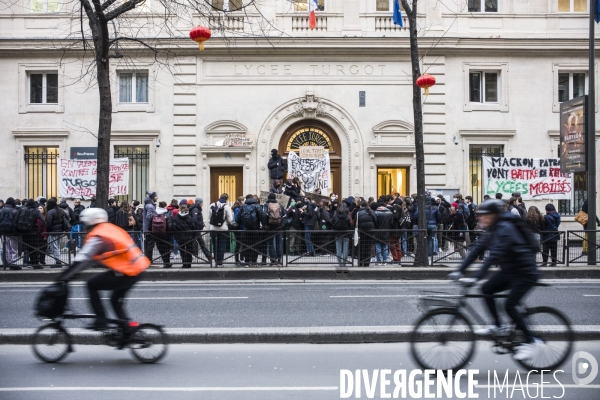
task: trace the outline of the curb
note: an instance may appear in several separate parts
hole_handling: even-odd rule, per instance
[[[410,267],[385,268],[381,267],[338,269],[334,267],[297,267],[246,269],[248,268],[199,268],[183,269],[179,268],[165,269],[154,267],[149,268],[145,273],[145,280],[152,281],[226,280],[373,280],[445,280],[450,272],[459,265],[457,264],[444,267],[424,267],[420,268]],[[600,267],[550,267],[540,268],[543,279],[600,279]],[[42,270],[0,271],[0,282],[46,282],[51,281],[64,269]],[[82,281],[98,273],[100,269],[89,269],[79,275],[78,280]]]
[[[296,327],[274,328],[167,328],[166,331],[169,336],[169,343],[176,344],[268,343],[272,344],[279,343],[333,344],[399,342],[406,342],[410,341],[411,326],[391,326],[369,327],[356,326],[352,327]],[[36,329],[0,329],[0,345],[25,345],[30,344],[30,338]],[[104,344],[102,333],[94,332],[79,328],[67,329],[72,336],[73,344],[88,345],[97,345]],[[600,326],[594,325],[577,325],[572,327],[576,341],[583,341],[598,340],[600,336]],[[554,340],[565,340],[563,332],[556,331],[552,326],[537,327]],[[426,341],[431,338],[426,334],[419,340]],[[465,336],[457,334],[454,340],[461,340]]]

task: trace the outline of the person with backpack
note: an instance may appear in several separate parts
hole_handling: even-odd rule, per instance
[[[377,216],[374,210],[377,208],[377,203],[372,203],[371,206],[367,205],[367,201],[362,200],[359,207],[360,207],[356,217],[356,222],[359,232],[359,255],[358,262],[360,267],[369,267],[371,258],[371,249],[374,241],[372,232],[375,228],[377,223]]]
[[[81,248],[83,243],[82,226],[81,222],[79,220],[80,215],[83,210],[85,210],[85,206],[82,205],[80,199],[75,199],[74,202],[73,213],[73,217],[71,223],[72,227],[71,234],[71,239],[72,241],[75,237],[75,241],[77,248]]]
[[[550,254],[552,262],[551,262],[550,266],[556,266],[557,256],[557,245],[561,235],[557,233],[561,222],[561,217],[556,211],[555,206],[550,203],[545,206],[546,214],[544,218],[543,248],[542,252],[543,266],[547,265],[548,257]]]
[[[22,210],[17,209],[15,200],[10,196],[6,201],[4,206],[0,211],[0,234],[2,234],[5,242],[4,258],[6,265],[12,270],[20,270],[22,267],[15,265],[18,258],[19,250],[19,242],[17,237],[12,234],[18,233],[14,228],[14,222],[17,216]]]
[[[171,257],[171,253],[173,249],[173,240],[172,225],[173,219],[172,214],[169,213],[167,209],[167,203],[161,200],[156,208],[155,213],[151,221],[151,231],[161,258],[163,262],[163,268],[172,268]]]
[[[431,197],[426,197],[426,204],[425,211],[426,215],[427,233],[427,241],[428,257],[439,254],[438,253],[437,228],[441,221],[441,218],[438,209],[437,204],[433,203]]]
[[[504,306],[506,311],[518,329],[524,333],[525,343],[518,347],[513,357],[517,360],[526,360],[536,356],[537,346],[542,342],[533,336],[523,318],[517,306],[522,298],[528,293],[540,278],[540,274],[535,262],[535,252],[528,233],[522,227],[528,227],[527,223],[520,218],[505,211],[505,206],[502,201],[494,200],[487,200],[482,203],[476,211],[479,219],[480,227],[485,230],[476,243],[474,248],[456,271],[450,274],[449,278],[456,280],[460,279],[468,287],[484,277],[489,268],[493,265],[499,265],[500,271],[495,274],[482,286],[481,291],[485,296],[485,301],[494,321],[494,325],[486,328],[476,330],[474,334],[483,336],[498,335],[502,334],[501,323],[496,308],[495,299],[490,296],[501,291],[510,290]],[[487,251],[489,251],[482,265],[472,278],[462,278],[464,272],[475,259]]]
[[[392,225],[392,229],[390,235],[390,239],[388,245],[389,250],[391,255],[394,262],[400,262],[402,257],[402,250],[400,242],[400,221],[402,218],[402,206],[401,208],[402,200],[398,197],[394,198],[392,195],[386,197],[387,203],[387,207],[391,212],[393,216]]]
[[[477,221],[475,213],[477,206],[473,201],[472,196],[466,196],[464,201],[468,208],[469,212],[467,219],[467,225],[469,230],[469,234],[471,243],[475,242],[476,238],[475,229],[477,225]]]
[[[257,265],[258,253],[256,246],[260,235],[259,232],[262,212],[258,203],[253,194],[248,194],[245,199],[245,202],[241,205],[237,214],[236,222],[242,231],[239,232],[242,245],[242,249],[241,258],[244,262],[244,267],[249,268]]]
[[[193,221],[195,225],[196,235],[196,240],[198,244],[199,249],[203,254],[207,263],[211,263],[212,258],[211,252],[207,246],[204,239],[202,230],[203,231],[205,227],[205,222],[204,224],[202,205],[203,207],[203,199],[199,197],[196,197],[193,204],[189,206],[189,212]],[[197,256],[199,253],[198,248],[194,247]]]
[[[231,208],[227,203],[229,196],[227,193],[222,193],[218,200],[210,205],[210,222],[211,241],[214,251],[217,268],[222,267],[226,248],[229,243],[229,233],[228,235],[229,226],[234,226],[233,213]]]
[[[46,244],[42,235],[46,229],[44,216],[36,206],[36,202],[32,199],[29,199],[18,213],[23,213],[27,216],[27,220],[34,222],[32,223],[28,223],[28,230],[20,229],[18,234],[21,234],[22,240],[25,245],[25,251],[28,255],[33,269],[42,269],[41,264],[45,263],[45,256]]]
[[[65,215],[58,206],[55,199],[52,198],[47,201],[47,207],[46,224],[48,236],[48,247],[54,259],[54,264],[51,268],[61,268],[60,251],[60,242],[62,235],[61,233],[68,231],[65,225],[66,216]]]
[[[467,222],[470,217],[470,210],[468,206],[465,202],[463,198],[462,194],[458,193],[454,195],[454,202],[458,203],[458,207],[463,215],[465,220],[465,224],[467,225],[467,231],[464,236],[466,243],[468,249],[471,245],[471,240],[469,232],[469,228]]]
[[[335,238],[336,255],[339,268],[343,268],[347,265],[349,250],[349,244],[352,231],[351,230],[351,225],[350,214],[348,213],[348,209],[345,203],[341,203],[338,207],[332,219],[332,229],[335,233],[336,239]]]
[[[178,212],[173,219],[172,227],[174,234],[174,239],[178,242],[183,265],[182,268],[191,268],[191,264],[194,252],[194,248],[195,234],[194,235],[195,225],[191,217],[187,204],[183,204],[179,206]]]
[[[270,259],[270,266],[276,266],[278,265],[283,266],[282,262],[283,256],[283,235],[282,233],[284,221],[283,221],[286,214],[284,207],[276,201],[276,195],[273,193],[269,193],[267,202],[264,206],[263,211],[264,219],[263,230],[268,231],[267,242],[267,253]]]
[[[440,248],[437,252],[444,251],[444,252],[448,251],[448,244],[447,235],[445,231],[449,226],[450,204],[443,196],[442,194],[438,194],[437,197],[436,202],[438,206],[438,212],[441,218],[441,222],[438,226],[438,244]]]
[[[158,199],[157,193],[153,191],[149,191],[144,201],[144,206],[142,216],[142,227],[144,238],[144,253],[147,258],[153,261],[153,254],[154,248],[156,244],[156,239],[151,233],[152,222],[152,218],[156,215],[156,203]]]

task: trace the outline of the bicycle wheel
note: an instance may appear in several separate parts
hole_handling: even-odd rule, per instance
[[[461,369],[471,358],[475,349],[475,339],[472,326],[463,314],[453,309],[435,309],[422,316],[415,325],[410,337],[412,357],[422,369],[451,370]]]
[[[573,345],[574,337],[569,320],[561,313],[557,310],[549,307],[528,308],[525,317],[525,321],[533,336],[541,340],[543,343],[537,344],[534,352],[531,358],[524,360],[515,360],[522,366],[530,370],[555,370],[569,357]]]
[[[54,363],[63,359],[70,350],[70,337],[63,327],[55,323],[51,323],[38,328],[32,337],[31,344],[34,354],[41,360],[48,363]]]
[[[153,363],[158,361],[163,358],[166,352],[168,343],[168,337],[161,327],[151,324],[141,324],[130,336],[129,344],[132,354],[140,361],[146,363]]]

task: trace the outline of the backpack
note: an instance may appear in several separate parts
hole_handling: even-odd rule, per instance
[[[254,205],[243,204],[240,211],[238,215],[239,221],[244,228],[249,230],[255,228],[258,222],[258,217],[257,212]]]
[[[282,217],[281,208],[279,204],[277,203],[267,203],[268,220],[268,224],[275,227],[276,226],[280,226],[282,222]]]
[[[211,211],[210,224],[214,226],[220,227],[224,224],[225,220],[225,208],[224,210],[225,205],[220,206],[220,208],[217,204],[219,203],[214,203],[211,207]]]
[[[526,221],[520,218],[514,218],[510,220],[521,234],[524,238],[530,251],[531,251],[535,254],[539,251],[540,245],[539,235],[537,235],[532,226]]]
[[[7,234],[12,233],[13,229],[13,219],[12,210],[10,209],[6,209],[1,211],[0,214],[0,234]]]
[[[15,224],[15,230],[19,233],[29,233],[33,231],[37,231],[37,224],[36,220],[37,210],[29,208],[22,208],[19,212],[16,219]]]
[[[397,204],[393,204],[391,208],[391,210],[395,223],[396,221],[397,225],[402,218],[402,208]]]
[[[34,308],[36,316],[40,317],[53,319],[63,314],[66,306],[68,295],[68,285],[63,283],[57,282],[43,289],[36,301]]]
[[[151,231],[154,233],[166,233],[167,229],[167,218],[165,214],[159,215],[160,214],[156,214],[152,217],[151,224]]]

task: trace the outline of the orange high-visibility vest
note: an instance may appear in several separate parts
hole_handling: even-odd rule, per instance
[[[114,250],[92,257],[97,261],[109,268],[128,276],[137,276],[146,269],[151,264],[150,260],[146,257],[126,231],[110,223],[100,223],[94,227],[92,231],[86,236],[86,241],[94,237],[99,237],[102,241],[111,243]]]

